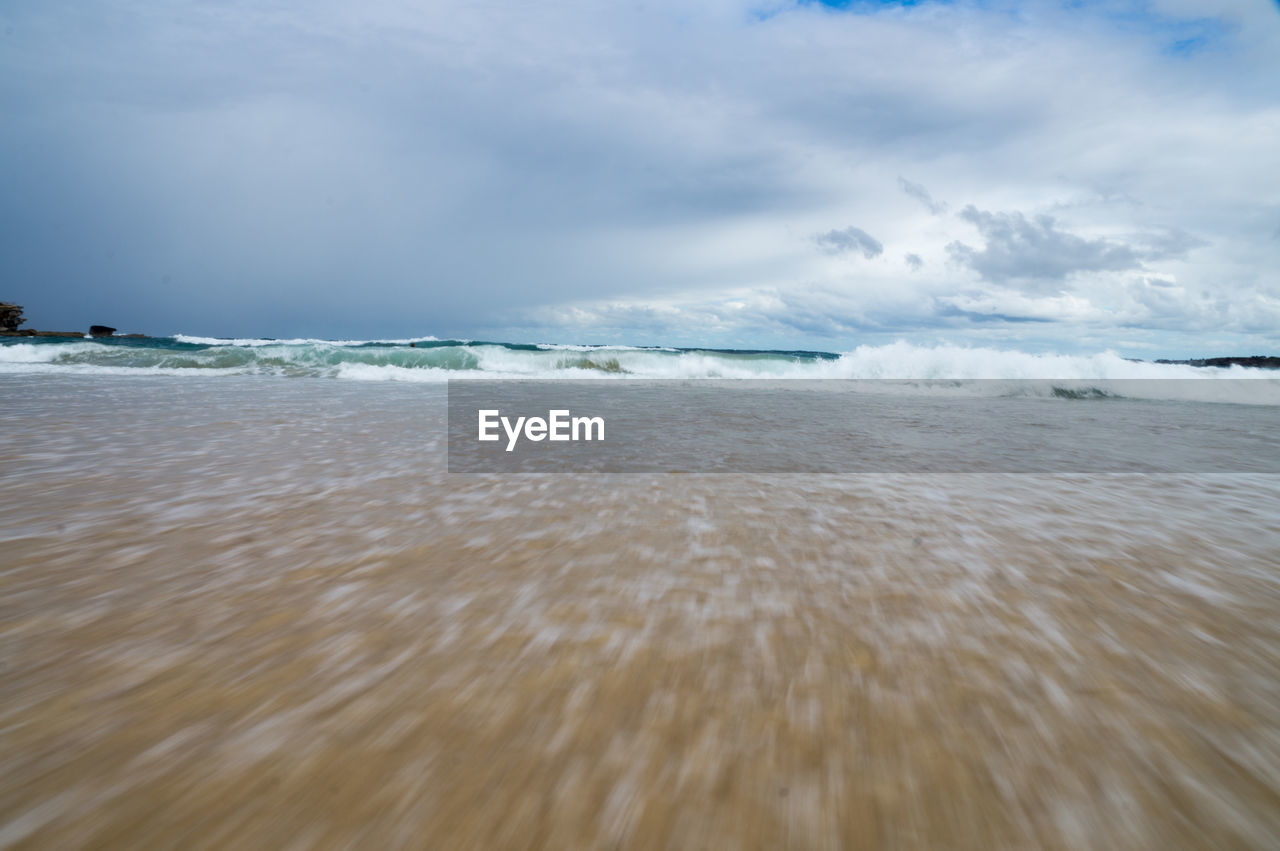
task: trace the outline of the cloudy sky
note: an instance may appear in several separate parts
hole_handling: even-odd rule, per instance
[[[862,343],[947,341],[1046,351],[1115,351],[1143,357],[1280,351],[1280,12],[1275,0],[805,2],[718,0],[408,2],[115,0],[2,0],[0,17],[0,299],[21,302],[36,327],[81,329],[93,321],[165,335],[396,337],[419,334],[514,340],[847,349]]]

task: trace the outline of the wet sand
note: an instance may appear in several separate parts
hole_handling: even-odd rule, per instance
[[[1276,477],[786,476],[451,477],[442,471],[439,389],[304,381],[1,378],[0,394],[0,846],[26,848],[1208,848],[1273,846],[1280,826],[1280,484]]]

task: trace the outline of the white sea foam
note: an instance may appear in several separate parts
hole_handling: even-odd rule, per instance
[[[195,370],[189,368],[148,366],[138,367],[75,363],[71,364],[36,363],[15,363],[0,361],[0,374],[75,375],[204,377],[239,375],[248,374],[249,370],[232,368],[210,368]]]
[[[59,346],[47,345],[39,345],[28,343],[17,343],[13,344],[0,345],[0,368],[6,365],[19,365],[49,363],[55,360],[59,357],[60,352],[71,348],[77,344],[64,344]]]
[[[538,349],[552,351],[597,352],[605,350],[612,351],[646,351],[679,352],[679,349],[659,346],[643,347],[637,346],[611,345],[556,344],[550,343],[535,344]]]
[[[1266,371],[1240,368],[1224,369],[1130,361],[1111,351],[1088,355],[1034,354],[1013,350],[951,346],[918,346],[899,341],[885,346],[861,346],[841,356],[829,377],[852,378],[955,379],[1122,379],[1197,378],[1266,376]]]
[[[341,363],[335,369],[335,377],[345,379],[365,381],[402,381],[428,383],[440,383],[452,378],[459,378],[462,371],[430,367],[418,368],[404,368],[396,366],[355,363]]]

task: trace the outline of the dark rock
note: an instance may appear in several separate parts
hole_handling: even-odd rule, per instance
[[[67,338],[82,338],[85,336],[82,332],[60,331],[44,331],[32,329],[22,329],[15,331],[0,331],[0,337],[16,337]]]
[[[113,335],[117,329],[109,326],[99,325],[91,325],[89,331],[90,336],[95,337],[109,337]]]
[[[1166,364],[1189,365],[1199,367],[1227,367],[1235,365],[1246,367],[1269,369],[1280,369],[1280,357],[1255,355],[1253,356],[1238,356],[1183,360],[1157,360],[1156,363]]]
[[[0,331],[17,331],[23,320],[23,312],[22,307],[14,303],[0,302]]]

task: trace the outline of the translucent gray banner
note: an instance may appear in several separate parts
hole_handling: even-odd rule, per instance
[[[1166,473],[1280,473],[1280,381],[1269,379],[1118,380],[1103,381],[671,380],[604,379],[567,381],[450,380],[448,384],[448,461],[450,473]]]

